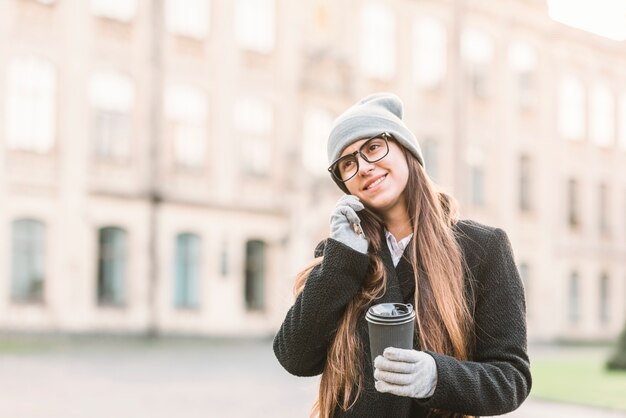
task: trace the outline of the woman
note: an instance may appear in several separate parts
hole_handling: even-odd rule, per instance
[[[340,199],[331,216],[330,237],[316,247],[316,261],[297,277],[294,289],[296,299],[274,340],[274,351],[281,365],[289,372],[298,376],[321,375],[319,395],[311,416],[396,418],[438,416],[455,417],[504,414],[517,408],[527,396],[532,385],[527,353],[524,291],[515,264],[509,241],[504,231],[467,220],[458,220],[454,199],[437,190],[426,174],[420,148],[415,138],[402,121],[402,103],[394,94],[378,93],[367,97],[345,111],[335,122],[328,141],[328,154],[332,178],[347,195]],[[416,311],[414,350],[389,348],[372,363],[369,353],[368,331],[365,314],[371,305],[387,302],[411,303]]]

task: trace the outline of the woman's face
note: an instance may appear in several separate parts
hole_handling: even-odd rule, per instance
[[[344,183],[351,194],[357,197],[367,206],[379,214],[383,214],[395,208],[399,205],[406,207],[404,192],[408,179],[408,164],[400,145],[393,140],[389,140],[389,153],[382,159],[373,163],[368,163],[358,153],[359,169],[356,175]],[[358,150],[367,139],[354,142],[343,150],[341,157]]]

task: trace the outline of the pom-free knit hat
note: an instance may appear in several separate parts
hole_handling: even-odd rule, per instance
[[[415,156],[420,164],[424,166],[421,149],[414,135],[406,126],[402,120],[403,114],[403,105],[399,97],[391,93],[375,93],[364,98],[349,108],[334,121],[328,141],[327,150],[329,165],[338,159],[345,148],[356,141],[386,132],[390,134],[402,145]],[[345,185],[333,177],[341,189],[347,192]]]

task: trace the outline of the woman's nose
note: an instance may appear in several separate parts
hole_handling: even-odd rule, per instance
[[[364,174],[370,171],[374,168],[374,163],[371,163],[367,161],[359,154],[358,153],[358,158],[360,158],[359,165],[359,173]]]

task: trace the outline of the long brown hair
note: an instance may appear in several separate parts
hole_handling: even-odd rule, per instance
[[[473,344],[473,319],[466,292],[464,277],[464,263],[461,250],[456,239],[453,227],[457,219],[457,205],[453,198],[437,189],[413,155],[400,146],[406,157],[409,170],[408,182],[404,192],[413,232],[412,244],[405,254],[412,266],[415,279],[416,334],[421,349],[453,356],[462,360],[470,358]],[[359,213],[363,229],[370,242],[368,251],[370,264],[364,286],[346,308],[330,346],[320,383],[319,396],[311,412],[311,417],[332,418],[337,405],[346,411],[359,399],[364,383],[363,364],[365,349],[357,333],[358,322],[370,305],[384,294],[387,282],[381,255],[384,223],[376,213],[367,208]],[[311,270],[323,260],[319,258],[296,277],[294,288],[295,297],[301,293]],[[432,411],[434,415],[461,417],[444,411]]]

